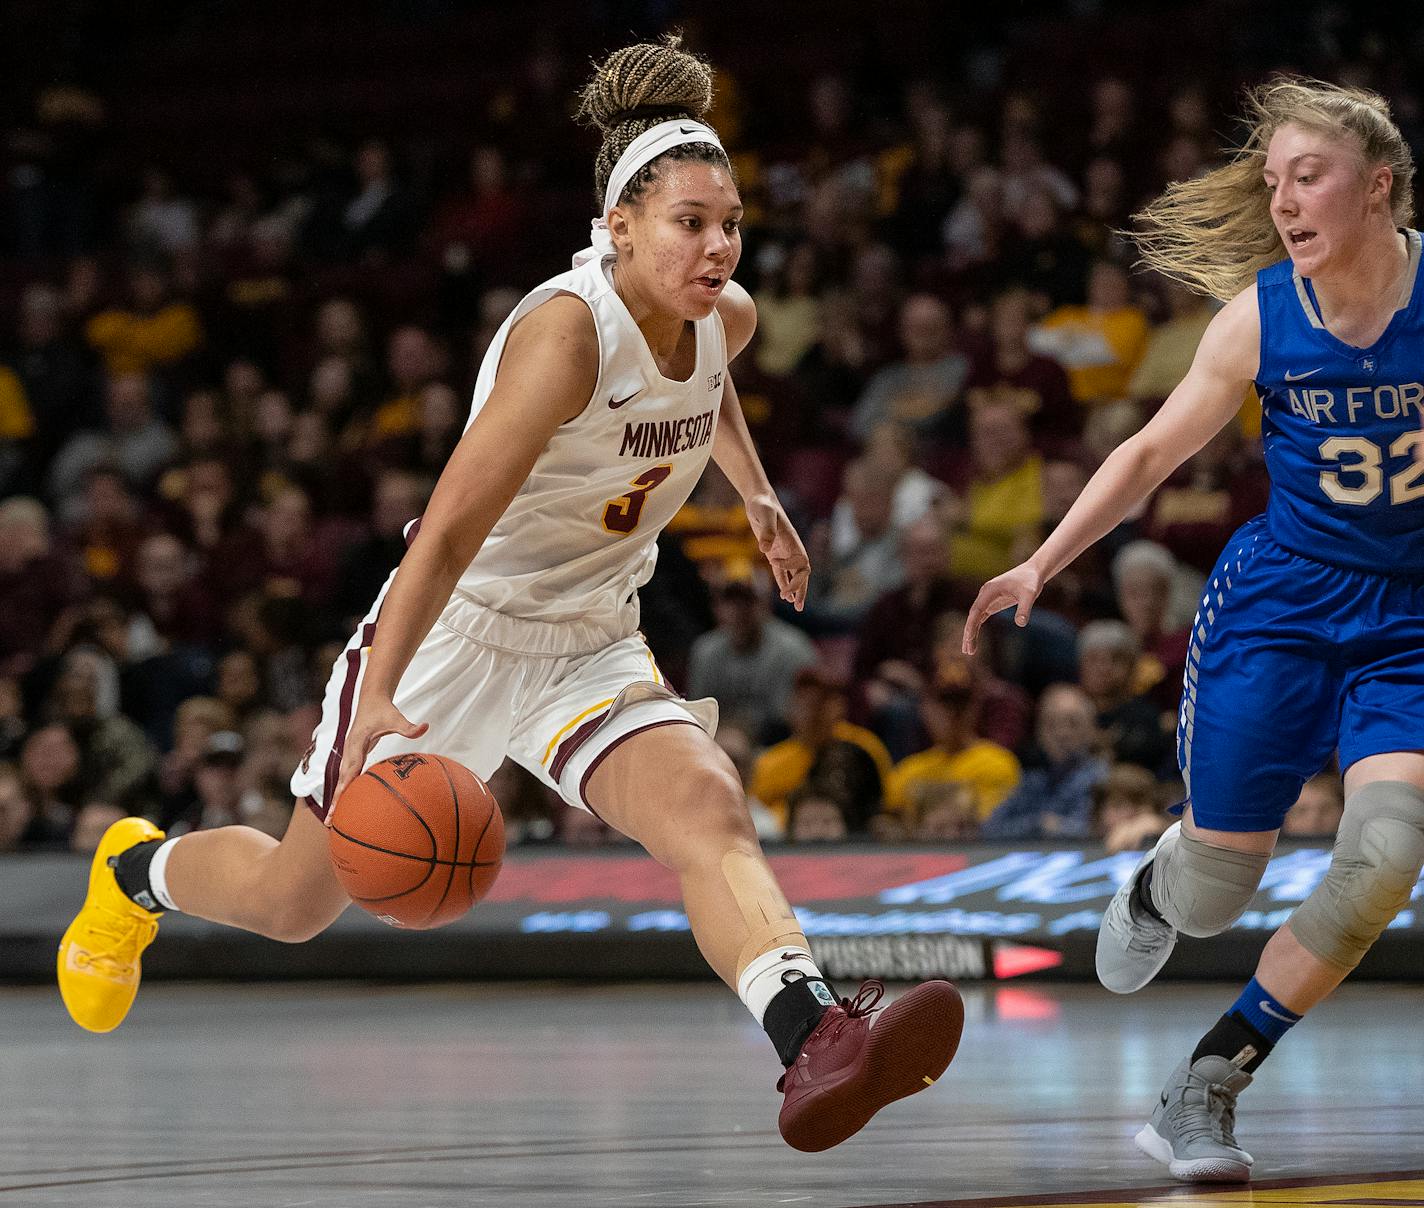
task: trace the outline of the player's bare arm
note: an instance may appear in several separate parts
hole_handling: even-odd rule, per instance
[[[1260,331],[1255,285],[1239,293],[1210,323],[1200,343],[1190,371],[1147,424],[1106,458],[1058,527],[1028,560],[984,584],[966,620],[963,645],[966,654],[974,651],[978,632],[988,616],[1014,605],[1016,624],[1024,625],[1044,584],[1123,520],[1178,467],[1201,448],[1235,416],[1258,368]]]
[[[586,809],[643,846],[676,879],[696,947],[765,1031],[780,1064],[778,1130],[792,1148],[815,1153],[847,1140],[884,1107],[934,1085],[956,1054],[964,1007],[952,983],[931,978],[881,1007],[882,983],[868,981],[854,997],[837,997],[762,851],[737,769],[713,741],[715,703],[682,699],[666,683],[638,626],[637,588],[653,570],[658,535],[685,501],[713,451],[737,488],[785,599],[801,603],[807,560],[754,450],[726,365],[752,338],[756,314],[744,290],[726,288],[741,252],[741,203],[731,162],[715,130],[700,120],[713,101],[712,69],[672,37],[613,51],[581,93],[580,115],[604,134],[593,176],[600,209],[570,269],[531,292],[485,350],[475,388],[471,425],[449,460],[410,549],[335,662],[312,746],[291,780],[299,808],[281,841],[241,825],[169,838],[141,818],[115,823],[91,868],[92,895],[62,940],[57,976],[71,1017],[91,1031],[109,1031],[125,1018],[137,992],[140,955],[157,934],[158,905],[294,942],[312,938],[353,900],[391,920],[427,927],[463,911],[480,893],[473,872],[498,858],[484,849],[498,811],[477,781],[511,758],[574,808]],[[389,747],[402,801],[426,826],[417,850],[389,833],[388,820],[407,822],[381,781],[356,773]],[[433,901],[384,880],[385,858],[417,860],[449,873]],[[433,794],[421,792],[418,769],[432,769]],[[340,802],[340,831],[322,829]],[[458,825],[475,797],[485,808]],[[462,860],[461,833],[478,845]]]
[[[361,769],[373,744],[389,732],[417,738],[424,728],[404,718],[391,700],[402,674],[448,600],[461,575],[532,470],[533,465],[559,426],[583,411],[596,385],[599,362],[597,334],[586,304],[570,296],[557,296],[538,308],[512,328],[493,391],[451,455],[422,518],[418,535],[400,564],[382,609],[379,641],[372,646],[356,713],[347,742],[333,802]]]
[[[803,609],[809,576],[809,560],[802,543],[775,494],[753,445],[730,370],[724,383],[719,422],[712,456],[742,497],[758,544],[771,566],[779,595],[799,611]],[[745,289],[734,282],[729,282],[716,306],[724,324],[729,363],[747,346],[756,328],[755,304]]]

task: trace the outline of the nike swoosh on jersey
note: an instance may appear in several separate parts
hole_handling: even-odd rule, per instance
[[[1291,382],[1302,380],[1313,376],[1323,371],[1324,366],[1298,374],[1287,371],[1284,374],[1284,381]]]
[[[609,405],[610,409],[618,409],[635,398],[642,393],[641,389],[622,399],[611,399]]]

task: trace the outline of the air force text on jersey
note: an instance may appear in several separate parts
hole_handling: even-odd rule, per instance
[[[1340,387],[1286,387],[1290,410],[1310,422],[1339,424],[1368,422],[1406,418],[1415,424],[1424,416],[1424,382]]]

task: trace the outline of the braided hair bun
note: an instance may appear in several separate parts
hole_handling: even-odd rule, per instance
[[[712,105],[713,71],[705,60],[681,48],[681,35],[671,34],[658,43],[640,43],[614,51],[601,63],[596,64],[593,76],[581,92],[578,118],[585,124],[597,127],[605,136],[595,163],[595,185],[600,208],[611,171],[627,147],[642,133],[660,123],[679,117],[701,120]],[[726,158],[713,144],[686,144],[658,158],[691,158],[726,164]],[[631,180],[618,202],[635,201],[656,176],[650,163]]]

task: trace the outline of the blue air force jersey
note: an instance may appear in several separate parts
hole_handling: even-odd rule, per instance
[[[1424,307],[1419,280],[1421,234],[1407,230],[1409,261],[1399,308],[1378,340],[1368,348],[1349,346],[1325,329],[1310,281],[1299,276],[1288,259],[1260,271],[1257,281],[1261,334],[1257,389],[1262,403],[1265,458],[1272,485],[1267,515],[1268,531],[1278,543],[1297,554],[1326,563],[1378,573],[1424,574],[1424,465],[1415,461],[1424,402]]]

